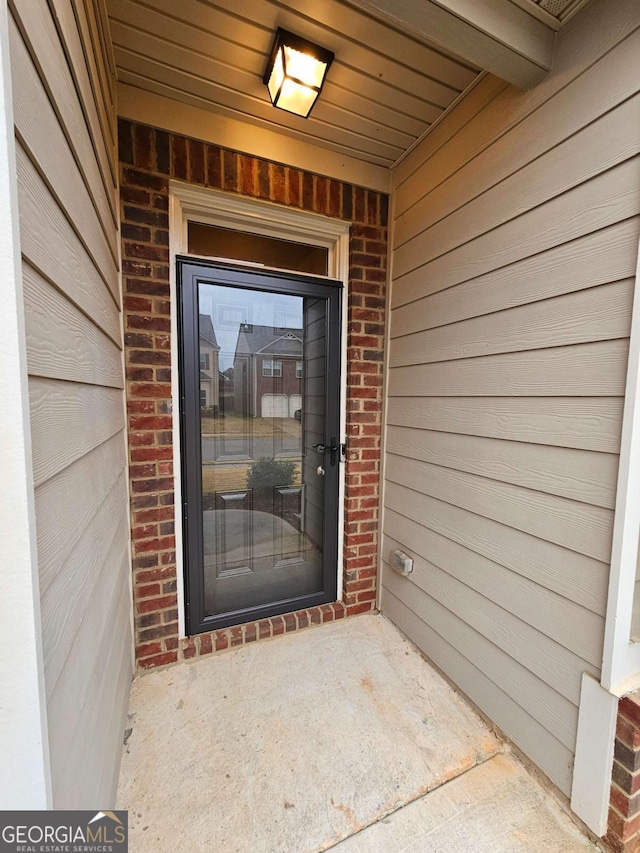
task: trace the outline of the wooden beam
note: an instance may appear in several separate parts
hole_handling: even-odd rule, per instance
[[[552,67],[555,42],[554,30],[536,17],[509,0],[422,0],[418,3],[407,0],[346,0],[352,5],[363,10],[421,41],[434,43],[522,89],[529,89],[536,85]]]

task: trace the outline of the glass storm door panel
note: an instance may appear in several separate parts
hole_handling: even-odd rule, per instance
[[[340,283],[284,274],[249,271],[185,259],[177,261],[181,304],[181,369],[183,488],[188,631],[192,634],[335,600],[337,587],[338,499],[339,477]]]

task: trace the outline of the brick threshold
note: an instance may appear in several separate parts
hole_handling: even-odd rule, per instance
[[[163,652],[160,643],[152,643],[141,646],[136,650],[138,672],[164,667],[237,648],[250,643],[262,641],[297,632],[304,629],[330,623],[344,618],[377,612],[373,602],[365,602],[348,606],[341,602],[337,601],[332,603],[304,609],[281,615],[180,639],[175,638],[165,641],[165,645],[172,648],[167,652]]]

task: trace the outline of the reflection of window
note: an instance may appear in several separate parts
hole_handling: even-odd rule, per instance
[[[263,359],[262,366],[262,375],[266,377],[278,377],[282,376],[282,362],[276,359]]]
[[[205,370],[209,370],[210,368],[209,353],[200,352],[200,369]]]
[[[206,398],[206,391],[201,389],[200,392],[200,406],[202,407],[206,407],[207,403]]]
[[[296,378],[302,378],[303,372],[303,362],[297,360],[296,365]]]

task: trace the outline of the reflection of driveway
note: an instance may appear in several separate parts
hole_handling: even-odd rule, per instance
[[[254,437],[237,436],[231,437],[202,435],[202,458],[204,462],[224,461],[228,459],[238,458],[251,459],[282,457],[301,457],[301,443],[299,429],[297,434],[283,434],[271,437],[258,436]]]
[[[300,534],[291,524],[275,515],[266,512],[245,510],[212,510],[203,512],[203,529],[205,566],[215,554],[224,563],[232,563],[247,559],[247,535],[250,531],[251,552],[253,558],[281,556],[285,554],[297,554],[300,548]],[[223,538],[224,547],[219,539]],[[224,552],[220,553],[223,546]]]
[[[312,594],[322,589],[322,554],[305,534],[300,533],[288,522],[267,512],[243,510],[212,510],[203,512],[205,609],[209,613],[224,613]]]

